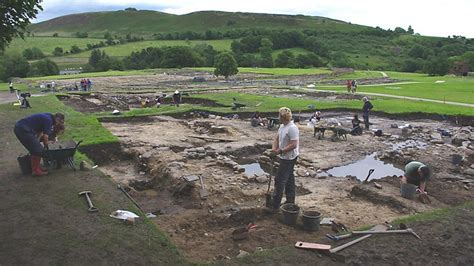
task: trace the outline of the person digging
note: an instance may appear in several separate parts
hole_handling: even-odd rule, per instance
[[[16,122],[14,129],[14,133],[23,146],[31,153],[31,162],[32,174],[35,176],[42,176],[47,174],[48,172],[42,169],[40,163],[44,147],[47,147],[50,135],[54,132],[59,133],[64,127],[64,115],[60,113],[53,114],[49,113],[41,113],[28,116]],[[43,145],[40,145],[42,141]]]
[[[279,162],[279,166],[275,180],[272,204],[267,210],[268,212],[273,213],[277,212],[280,206],[283,194],[285,191],[286,203],[295,203],[295,195],[296,197],[295,187],[294,166],[297,160],[299,153],[299,130],[292,120],[292,113],[290,109],[286,107],[279,108],[279,119],[281,123],[278,133],[273,142],[272,147],[272,152],[277,155]]]
[[[405,168],[405,172],[401,179],[401,183],[404,184],[409,183],[407,184],[412,184],[418,187],[417,191],[419,194],[419,200],[423,203],[430,203],[430,199],[427,195],[426,189],[426,185],[431,176],[431,171],[428,166],[420,162],[413,161],[406,164]]]

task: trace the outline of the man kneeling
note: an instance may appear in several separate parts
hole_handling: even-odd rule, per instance
[[[405,166],[405,173],[401,180],[402,183],[407,183],[412,184],[418,186],[418,189],[422,194],[426,194],[425,190],[426,188],[426,184],[429,179],[431,175],[431,171],[430,170],[427,166],[420,162],[414,161],[412,161]]]

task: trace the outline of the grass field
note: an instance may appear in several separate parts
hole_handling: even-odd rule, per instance
[[[128,43],[120,45],[110,46],[104,47],[100,49],[110,56],[117,57],[122,57],[127,56],[131,54],[131,52],[140,51],[143,49],[150,47],[180,46],[193,46],[199,44],[208,44],[213,46],[215,50],[221,51],[226,50],[230,50],[230,45],[233,40],[228,39],[226,40],[192,40],[188,41],[182,40],[167,40],[145,41]],[[89,58],[91,51],[86,51],[81,53],[67,56],[68,57],[74,57],[78,58],[83,57]]]
[[[286,106],[292,109],[294,113],[301,111],[310,111],[307,105],[315,105],[318,110],[341,108],[360,112],[362,106],[362,102],[358,100],[340,100],[334,101],[302,99],[303,98],[289,98],[265,96],[230,92],[224,93],[198,94],[189,96],[195,98],[208,99],[224,105],[231,106],[234,97],[240,103],[245,104],[246,108],[235,111],[228,107],[205,107],[198,105],[190,105],[184,104],[179,108],[171,106],[164,106],[160,108],[150,108],[136,109],[122,113],[123,116],[142,116],[185,112],[193,110],[200,110],[228,114],[242,112],[252,112],[256,111],[265,112],[272,112],[276,113],[280,107]],[[374,111],[380,111],[392,114],[415,113],[426,113],[446,115],[465,115],[474,116],[474,108],[469,108],[440,104],[407,100],[375,97],[371,100],[374,106]],[[110,113],[95,113],[99,117],[112,116]],[[184,103],[186,103],[186,98],[183,99]]]
[[[445,101],[449,101],[474,104],[474,78],[470,77],[453,77],[449,76],[441,77],[430,77],[425,75],[405,73],[395,72],[388,72],[389,77],[409,81],[413,81],[413,83],[403,84],[404,83],[369,85],[359,85],[357,89],[358,92],[380,93],[401,96],[417,97]],[[346,91],[346,86],[321,86],[317,89],[324,89],[341,91]],[[354,78],[358,79],[362,78],[361,72],[356,72],[356,73],[339,77],[345,79]],[[369,75],[373,74],[377,76],[377,72],[364,72]]]
[[[200,94],[192,97],[210,99],[222,104],[231,105],[234,97],[241,103],[246,104],[248,111],[276,112],[280,107],[285,106],[289,107],[294,110],[307,110],[309,104],[314,104],[317,109],[347,108],[348,109],[360,110],[363,107],[361,101],[355,100],[327,101],[319,101],[296,98],[282,98],[256,95],[250,94],[228,93],[222,93],[218,94]],[[420,112],[427,113],[449,115],[465,115],[474,116],[474,108],[470,108],[425,102],[398,99],[394,99],[379,97],[373,97],[372,102],[374,106],[374,111],[382,111],[387,113],[396,114]]]
[[[24,84],[19,83],[17,84],[14,83],[14,88],[18,89],[22,91],[26,90],[27,88],[28,87]],[[0,91],[9,91],[9,83],[0,83]]]
[[[46,56],[52,56],[53,50],[57,47],[61,47],[65,51],[69,51],[73,45],[77,45],[79,48],[84,49],[86,48],[87,44],[99,43],[101,41],[105,41],[103,39],[81,38],[49,37],[25,37],[24,41],[22,38],[15,38],[6,50],[5,53],[22,53],[24,49],[36,47],[40,49]]]

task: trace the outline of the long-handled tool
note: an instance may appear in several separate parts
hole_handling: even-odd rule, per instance
[[[360,234],[411,234],[417,238],[420,239],[422,238],[417,234],[415,233],[413,229],[409,228],[408,228],[404,230],[396,230],[378,231],[354,231],[351,233],[355,235]]]
[[[88,211],[91,212],[98,212],[98,208],[94,207],[90,198],[90,194],[92,194],[92,192],[90,191],[83,191],[78,194],[80,196],[85,195],[89,208]]]
[[[339,251],[355,244],[367,238],[373,236],[370,234],[366,235],[365,235],[347,243],[337,247],[329,249],[330,253],[335,253]]]
[[[352,237],[358,234],[355,234],[352,232],[349,233],[341,235],[337,235],[327,234],[326,235],[327,238],[334,241],[338,241],[344,239]],[[386,231],[390,228],[386,225],[384,225],[380,224],[382,225],[377,225],[372,228],[371,229],[366,231],[367,232],[373,233],[376,232]]]
[[[117,186],[119,190],[121,190],[127,197],[128,198],[129,198],[136,207],[143,212],[144,212],[142,208],[140,206],[135,200],[135,199],[131,197],[127,191],[119,184]]]
[[[206,200],[208,197],[208,192],[204,185],[203,179],[202,176],[199,176],[199,178],[201,185],[200,193],[200,197],[202,200]]]
[[[376,169],[369,169],[368,175],[367,176],[365,180],[364,179],[364,183],[366,183],[371,175],[375,170]]]

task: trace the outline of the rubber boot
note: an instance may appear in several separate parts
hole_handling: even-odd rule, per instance
[[[40,165],[41,157],[36,155],[31,155],[32,172],[33,176],[42,176],[48,174],[48,172],[42,170]]]

